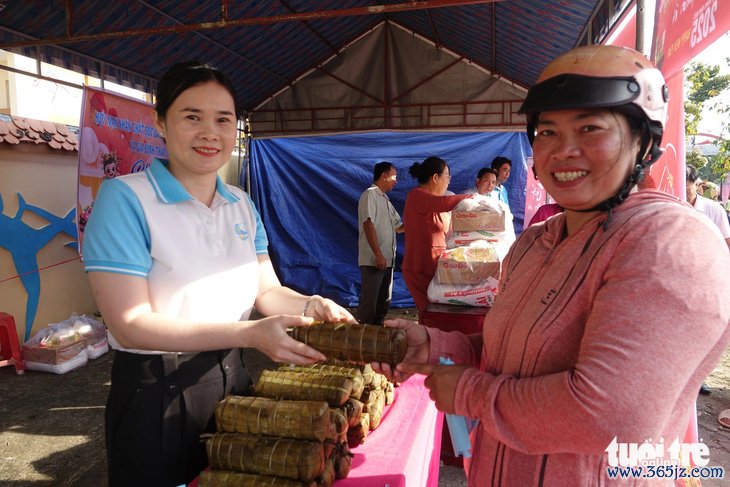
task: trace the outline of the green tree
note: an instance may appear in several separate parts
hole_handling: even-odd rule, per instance
[[[704,156],[696,148],[686,153],[686,164],[693,166],[697,169],[700,169],[708,164],[708,158]]]
[[[685,114],[685,132],[688,136],[697,134],[703,111],[706,107],[720,114],[730,115],[730,106],[724,103],[719,96],[730,87],[730,75],[720,75],[720,65],[707,65],[703,63],[691,62],[685,69],[685,89],[686,95],[684,104]],[[730,125],[727,121],[722,123],[722,129],[719,135],[726,139],[715,143],[719,149],[719,153],[709,158],[703,158],[700,154],[686,153],[687,163],[694,165],[699,168],[709,163],[709,167],[713,175],[722,180],[730,170],[730,140],[724,137],[730,130]],[[726,65],[730,67],[730,57],[724,60]],[[727,116],[722,119],[727,120]]]

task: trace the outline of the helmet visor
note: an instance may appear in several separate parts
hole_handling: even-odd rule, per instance
[[[563,74],[548,79],[533,86],[529,91],[518,113],[530,115],[545,111],[580,108],[609,108],[629,104],[639,96],[640,87],[634,77],[597,77],[569,74]]]

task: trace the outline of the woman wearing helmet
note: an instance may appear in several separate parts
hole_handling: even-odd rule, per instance
[[[481,420],[472,435],[472,460],[467,467],[470,486],[589,486],[607,484],[610,446],[625,443],[670,443],[684,435],[701,381],[710,373],[730,340],[730,292],[719,274],[706,275],[706,269],[728,269],[730,258],[725,244],[709,225],[680,200],[657,191],[635,189],[646,168],[658,158],[668,93],[661,75],[645,57],[633,50],[610,46],[586,46],[569,51],[550,63],[528,94],[522,108],[531,126],[536,174],[564,212],[524,231],[504,260],[498,297],[485,319],[482,336],[448,333],[400,320],[385,325],[406,328],[409,339],[409,353],[393,374],[401,380],[413,373],[427,374],[426,385],[439,410]],[[450,356],[459,365],[435,366],[440,356]],[[632,478],[627,485],[643,485],[644,479]]]

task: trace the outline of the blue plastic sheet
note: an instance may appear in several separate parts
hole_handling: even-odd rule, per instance
[[[392,162],[398,170],[398,183],[388,197],[402,216],[407,193],[418,184],[407,172],[410,165],[432,155],[440,157],[449,164],[452,176],[449,190],[459,193],[473,186],[477,171],[499,154],[513,160],[511,175],[506,184],[517,232],[521,231],[524,212],[524,191],[528,168],[524,160],[532,153],[525,133],[508,132],[474,133],[436,132],[369,132],[364,133],[251,140],[250,148],[251,192],[267,231],[270,243],[269,251],[281,282],[306,294],[316,293],[331,298],[344,306],[356,306],[359,296],[360,275],[357,263],[357,206],[360,195],[372,182],[373,167],[378,162],[386,160]],[[392,307],[414,306],[402,277],[401,271],[404,243],[400,233],[395,267]]]

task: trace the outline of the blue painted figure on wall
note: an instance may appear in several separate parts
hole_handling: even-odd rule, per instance
[[[3,213],[4,203],[0,194],[0,248],[4,248],[10,253],[17,273],[28,295],[26,306],[25,333],[25,341],[29,338],[37,310],[40,294],[40,276],[38,270],[37,254],[44,247],[59,233],[64,233],[72,237],[77,238],[76,226],[74,221],[76,212],[75,207],[64,217],[57,216],[43,209],[26,203],[21,194],[17,192],[18,202],[18,209],[15,216],[11,218]],[[22,221],[23,214],[27,211],[31,212],[47,220],[49,224],[39,228],[35,228]],[[77,248],[77,241],[64,244],[69,247]]]

